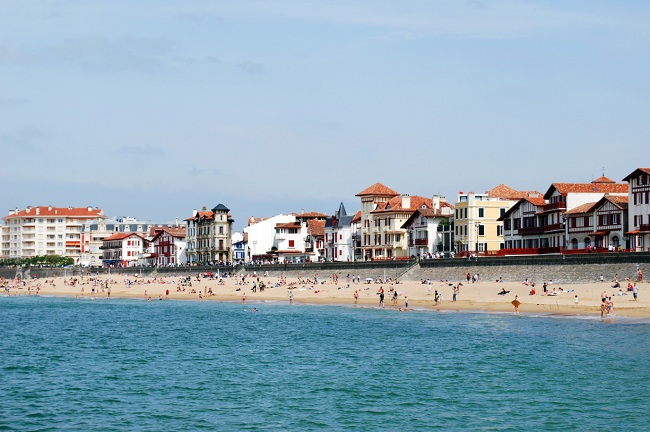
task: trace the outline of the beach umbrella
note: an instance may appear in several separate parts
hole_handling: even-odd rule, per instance
[[[369,277],[364,280],[367,282],[372,282],[373,280],[373,278]]]

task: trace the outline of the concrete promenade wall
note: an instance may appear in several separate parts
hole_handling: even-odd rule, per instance
[[[265,271],[272,277],[277,277],[283,274],[288,277],[313,278],[317,273],[321,280],[326,280],[333,274],[337,274],[342,283],[348,274],[368,278],[398,278],[404,280],[418,280],[423,279],[457,281],[464,280],[467,273],[480,275],[482,281],[495,280],[502,276],[505,281],[522,281],[527,278],[539,282],[551,280],[557,283],[584,283],[597,282],[601,273],[609,282],[617,272],[620,280],[627,278],[636,279],[637,268],[641,268],[646,279],[650,270],[650,252],[637,253],[607,253],[595,254],[497,257],[480,257],[474,260],[469,260],[464,258],[416,261],[393,261],[341,263],[322,263],[252,266],[246,266],[235,269],[228,267],[184,267],[92,269],[93,273],[112,274],[153,277],[158,276],[195,276],[199,273],[208,271],[221,273],[233,271],[240,273],[263,275]],[[21,273],[26,277],[45,278],[59,276],[80,276],[80,268],[41,268],[21,269],[0,268],[0,276],[10,279]]]

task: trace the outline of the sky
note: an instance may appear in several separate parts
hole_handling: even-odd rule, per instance
[[[350,214],[361,208],[357,193],[378,181],[400,193],[430,197],[436,193],[455,203],[459,191],[482,193],[502,183],[519,190],[547,190],[553,182],[588,182],[604,174],[617,182],[637,168],[650,166],[646,158],[650,131],[650,1],[633,1],[327,0],[223,0],[116,0],[106,1],[54,0],[0,0],[0,217],[27,206],[100,207],[108,217],[129,216],[159,224],[190,217],[193,209],[226,204],[241,231],[250,216],[265,217],[304,210],[333,214],[342,201]]]

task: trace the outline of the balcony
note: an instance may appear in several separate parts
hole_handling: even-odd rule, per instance
[[[520,235],[524,235],[539,234],[544,232],[544,227],[524,227],[526,228],[521,228],[517,231]]]
[[[545,204],[543,208],[546,213],[546,211],[557,210],[565,210],[566,208],[566,202],[555,202],[557,203],[553,203]]]
[[[421,239],[415,239],[412,243],[416,246],[427,246],[428,244],[428,238],[425,238]]]
[[[642,232],[650,232],[650,224],[643,224],[639,225],[639,231]]]
[[[543,232],[547,232],[545,233],[556,231],[564,231],[564,225],[563,223],[560,223],[556,224],[547,225],[543,228]]]

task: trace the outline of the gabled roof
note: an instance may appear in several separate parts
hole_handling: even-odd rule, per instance
[[[593,210],[593,209],[597,203],[598,202],[590,202],[577,206],[572,209],[565,212],[566,215],[581,214],[587,213]]]
[[[497,221],[503,221],[506,219],[522,205],[527,202],[531,203],[539,209],[543,207],[546,203],[545,199],[541,197],[535,197],[533,198],[527,197],[522,198],[509,208],[504,214],[504,215],[498,218]]]
[[[111,236],[103,239],[104,242],[108,241],[123,240],[129,237],[134,236],[135,236],[143,240],[147,240],[136,232],[130,232],[128,233],[118,233]]]
[[[407,209],[402,207],[402,196],[398,195],[390,199],[386,202],[377,203],[377,208],[371,212],[373,213],[384,212],[411,211],[423,208],[423,206],[427,208],[432,208],[433,204],[431,198],[427,198],[419,196],[410,196],[410,205]],[[445,203],[441,203],[442,206]]]
[[[324,220],[318,220],[312,219],[307,222],[308,229],[310,234],[315,237],[320,237],[324,236],[324,232],[325,222]]]
[[[637,177],[637,176],[642,173],[649,174],[650,176],[650,168],[638,168],[624,178],[621,180],[624,181],[629,182],[631,178]]]
[[[387,196],[392,197],[400,194],[380,183],[376,183],[355,195],[359,197],[366,196]]]
[[[357,222],[361,220],[361,215],[362,213],[360,209],[359,211],[357,211],[353,218],[351,222],[353,222],[351,223]]]
[[[425,209],[418,209],[402,224],[401,228],[405,229],[413,223],[420,215],[429,218],[438,217],[450,219],[454,216],[451,214],[442,214],[441,210],[436,210],[427,208]]]
[[[595,182],[589,183],[553,183],[549,188],[543,198],[549,199],[556,189],[561,195],[565,196],[570,193],[628,193],[628,185],[623,183],[613,183],[603,182],[599,183]]]

